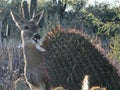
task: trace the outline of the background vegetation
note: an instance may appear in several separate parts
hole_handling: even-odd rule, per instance
[[[21,42],[19,42],[20,40],[20,33],[19,31],[12,20],[9,12],[12,10],[17,13],[21,14],[24,17],[29,20],[35,13],[39,12],[44,9],[45,11],[44,17],[42,21],[39,26],[40,26],[40,34],[44,34],[49,31],[53,30],[57,26],[59,26],[65,29],[65,30],[76,29],[80,31],[82,31],[88,34],[90,42],[102,52],[103,54],[113,58],[111,62],[119,62],[120,58],[120,38],[119,40],[120,34],[120,6],[116,6],[116,2],[114,2],[114,6],[108,3],[103,2],[98,4],[97,2],[93,5],[87,5],[88,0],[58,0],[58,2],[55,0],[50,0],[46,2],[44,1],[46,0],[28,0],[28,3],[24,2],[24,0],[11,0],[11,2],[8,1],[10,0],[1,0],[0,7],[0,22],[2,23],[0,26],[0,51],[1,49],[0,58],[0,66],[2,70],[1,69],[0,76],[1,74],[0,82],[4,82],[2,81],[3,79],[5,84],[8,80],[15,80],[15,78],[13,78],[3,73],[8,73],[8,71],[10,75],[17,75],[16,78],[20,77],[21,76],[19,72],[23,72],[23,66],[21,67],[18,63],[23,62],[22,54],[21,51],[23,51],[19,48],[17,48]],[[12,65],[10,64],[14,62],[17,62],[17,65],[14,69]],[[10,84],[9,86],[7,82],[6,87],[6,88],[10,88]],[[119,69],[118,67],[119,65],[115,63],[117,69]],[[22,61],[18,62],[18,61],[19,60],[18,59]],[[26,7],[27,8],[29,9],[27,11]]]
[[[35,13],[40,11],[44,9],[46,13],[45,12],[45,17],[40,27],[44,28],[47,33],[48,28],[53,28],[57,25],[59,24],[64,28],[75,28],[83,31],[91,35],[92,36],[96,36],[100,38],[103,46],[105,49],[104,45],[108,45],[110,51],[109,52],[110,54],[115,56],[120,59],[119,54],[120,47],[119,46],[119,41],[120,25],[120,6],[115,6],[117,2],[112,5],[108,3],[103,2],[98,4],[97,2],[93,5],[86,6],[87,2],[87,0],[74,0],[72,1],[68,0],[64,0],[57,2],[56,0],[44,1],[36,0],[32,2],[32,3],[36,2],[40,4],[37,5],[36,3],[36,7],[33,7],[35,11]],[[15,37],[19,38],[19,31],[15,30],[17,29],[13,22],[12,21],[10,16],[9,11],[12,10],[21,14],[22,14],[22,12],[21,10],[25,4],[22,4],[21,1],[24,2],[22,0],[16,1],[18,0],[12,0],[10,3],[9,0],[1,0],[0,7],[0,21],[2,22],[2,26],[1,39],[2,43],[4,38],[11,37],[8,39]],[[26,14],[25,18],[29,19],[32,15],[27,15],[29,12],[27,13],[25,10]],[[28,3],[28,8],[30,7],[30,3]],[[34,13],[32,12],[34,11],[30,10],[30,13]],[[30,0],[27,1],[30,2]],[[26,17],[29,16],[31,16],[30,17]]]

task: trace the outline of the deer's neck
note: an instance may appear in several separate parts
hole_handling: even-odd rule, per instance
[[[23,46],[23,51],[24,55],[25,63],[32,66],[35,66],[39,64],[44,61],[45,57],[44,59],[44,53],[43,53],[36,49],[35,45],[34,45],[31,43],[25,43],[24,41]]]

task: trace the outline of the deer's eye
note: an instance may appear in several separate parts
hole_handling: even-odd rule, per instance
[[[29,26],[25,25],[27,26],[24,26],[24,29],[27,29],[25,30],[29,29]]]

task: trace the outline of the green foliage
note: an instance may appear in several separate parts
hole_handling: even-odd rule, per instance
[[[68,32],[54,30],[53,32],[48,33],[47,37],[44,43],[44,45],[46,49],[47,50],[46,55],[48,62],[48,66],[50,74],[52,77],[52,81],[53,85],[58,86],[63,86],[69,90],[78,90],[81,86],[81,82],[84,75],[89,75],[90,77],[90,86],[95,86],[99,85],[105,87],[109,90],[118,90],[120,87],[120,77],[118,77],[117,72],[117,71],[109,62],[109,60],[108,60],[95,49],[88,40],[87,40],[78,33],[78,31]]]
[[[116,57],[120,60],[120,41],[119,37],[120,39],[120,34],[116,34],[114,38],[113,36],[111,39],[111,43],[110,44],[111,50],[110,54],[111,56],[115,56]]]
[[[77,12],[78,12],[83,8],[85,8],[85,6],[88,0],[76,0],[70,1],[68,0],[68,5],[71,5],[72,6],[74,11]]]
[[[3,85],[0,85],[0,90],[5,90]]]
[[[120,21],[119,23],[120,17],[119,18],[120,12],[120,8],[118,7],[113,7],[111,8],[109,4],[103,4],[103,3],[98,5],[96,4],[95,6],[91,6],[86,9],[89,13],[92,13],[95,17],[92,17],[94,18],[92,21],[93,22],[92,25],[95,26],[94,24],[98,24],[97,27],[98,33],[102,35],[103,34],[109,37],[109,38],[114,35],[111,35],[111,33],[115,34],[116,30],[117,32],[118,30],[120,26],[119,27]],[[87,20],[89,21],[87,22],[91,21],[91,20],[92,18]],[[97,20],[97,22],[95,22],[94,21],[95,19],[96,18]],[[94,27],[93,28],[94,30]]]
[[[44,8],[46,10],[50,17],[51,16],[52,17],[53,15],[53,18],[56,13],[62,18],[63,16],[64,11],[65,13],[66,6],[66,2],[62,1],[59,0],[58,5],[56,1],[50,2],[46,2],[44,7],[41,8]]]
[[[103,24],[103,26],[98,28],[98,34],[101,35],[99,34],[107,36],[110,38],[114,37],[115,36],[115,32],[116,34],[119,30],[120,28],[120,25],[113,22],[107,22]]]
[[[117,7],[110,7],[110,4],[102,3],[100,4],[95,4],[94,6],[90,6],[87,8],[87,12],[88,11],[94,14],[95,16],[96,17],[102,21],[103,22],[111,22],[114,17],[116,17],[116,13],[115,8],[119,8]],[[117,12],[118,12],[118,11],[117,10]]]
[[[91,33],[93,32],[94,33],[100,37],[104,40],[106,38],[110,40],[108,41],[111,41],[106,43],[110,43],[111,46],[115,46],[113,47],[115,48],[111,47],[111,52],[115,52],[113,53],[115,54],[111,53],[112,56],[115,56],[119,58],[120,57],[116,54],[120,52],[115,49],[118,49],[119,45],[119,41],[116,40],[116,37],[117,39],[120,33],[119,29],[120,31],[120,6],[116,7],[111,7],[110,4],[103,3],[101,4],[95,4],[94,6],[90,6],[85,9],[86,10],[81,10],[80,13],[81,14],[77,17],[81,20],[82,20],[85,27],[85,30],[88,34],[89,32]]]
[[[78,20],[81,20],[82,22],[83,25],[84,23],[84,28],[86,32],[90,34],[91,33],[97,33],[98,32],[98,28],[102,26],[103,24],[104,23],[100,21],[102,20],[100,20],[94,16],[95,15],[91,13],[84,9],[85,10],[81,10],[77,16]]]

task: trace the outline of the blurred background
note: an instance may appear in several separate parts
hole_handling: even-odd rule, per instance
[[[120,10],[120,0],[0,0],[0,85],[4,85],[4,87],[8,90],[12,90],[11,88],[14,81],[18,78],[22,76],[23,76],[23,66],[24,68],[23,61],[22,48],[20,48],[21,44],[20,33],[18,29],[12,19],[10,15],[10,10],[14,11],[28,20],[34,16],[37,13],[43,10],[45,10],[44,18],[42,20],[39,25],[40,29],[39,31],[41,35],[53,30],[60,26],[62,29],[67,30],[73,29],[84,32],[89,35],[89,39],[91,43],[95,45],[103,54],[112,58],[114,58],[113,62],[120,62]]]

